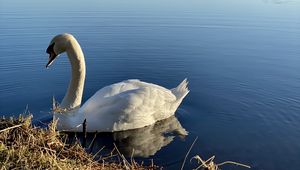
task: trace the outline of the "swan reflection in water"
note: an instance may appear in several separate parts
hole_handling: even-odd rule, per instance
[[[97,133],[94,140],[95,134],[89,133],[86,139],[86,147],[92,146],[91,152],[94,153],[104,146],[107,151],[111,151],[114,147],[113,143],[115,143],[117,147],[122,154],[126,156],[141,157],[146,158],[153,155],[162,148],[172,142],[176,136],[183,138],[189,133],[183,128],[178,120],[175,116],[170,116],[172,117],[157,122],[154,124],[143,128],[125,131],[116,132],[112,133]],[[76,135],[80,137],[80,133]]]
[[[185,137],[187,135],[187,131],[183,128],[178,120],[174,115],[172,117],[158,122],[153,125],[143,128],[138,129],[114,133],[114,139],[116,142],[117,146],[124,155],[129,155],[133,154],[136,157],[148,157],[153,155],[163,147],[167,145],[172,142],[175,136]]]

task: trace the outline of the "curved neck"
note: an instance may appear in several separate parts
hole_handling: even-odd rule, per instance
[[[84,85],[85,77],[86,72],[84,55],[78,42],[77,42],[75,38],[71,39],[69,43],[70,43],[66,50],[69,60],[71,64],[72,74],[71,80],[69,84],[67,92],[61,103],[60,107],[64,109],[72,109],[79,108],[81,104]]]

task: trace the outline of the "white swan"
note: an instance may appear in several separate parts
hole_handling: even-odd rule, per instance
[[[158,121],[172,116],[184,98],[189,92],[186,79],[175,88],[170,90],[157,85],[136,80],[128,80],[107,86],[98,91],[80,107],[82,98],[86,70],[85,69],[85,61],[83,53],[79,44],[75,38],[70,34],[61,34],[54,37],[51,41],[49,46],[46,51],[49,55],[49,60],[46,66],[48,68],[60,53],[66,52],[71,64],[72,72],[72,77],[66,94],[61,103],[60,108],[67,110],[65,113],[54,113],[54,119],[58,120],[57,126],[58,130],[78,132],[82,131],[82,127],[80,127],[86,118],[87,132],[107,132],[120,131],[144,127],[152,124]]]

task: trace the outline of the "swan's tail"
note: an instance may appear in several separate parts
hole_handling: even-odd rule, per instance
[[[188,86],[187,88],[188,82],[186,78],[175,88],[171,89],[172,93],[176,96],[177,99],[181,99],[182,100],[189,92]]]

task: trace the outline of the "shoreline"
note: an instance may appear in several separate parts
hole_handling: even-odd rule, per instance
[[[66,143],[67,135],[56,131],[56,122],[51,122],[48,126],[48,128],[40,128],[32,125],[32,116],[28,116],[24,117],[20,115],[18,118],[1,118],[0,123],[0,165],[1,169],[130,169],[147,170],[162,169],[154,164],[144,165],[143,162],[139,163],[134,160],[135,159],[128,160],[119,152],[116,146],[109,155],[102,155],[98,153],[94,155],[87,153],[86,149],[77,141],[71,144]]]

